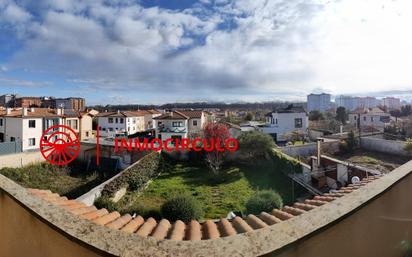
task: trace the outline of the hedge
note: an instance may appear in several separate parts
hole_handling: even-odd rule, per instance
[[[296,159],[283,153],[279,150],[273,150],[271,156],[271,157],[274,161],[276,166],[276,170],[279,170],[287,174],[302,173],[302,167],[300,162]]]
[[[141,159],[138,163],[124,171],[124,173],[109,183],[103,188],[102,195],[112,197],[120,189],[125,187],[129,190],[136,191],[141,191],[148,181],[158,176],[163,166],[162,155],[157,152],[152,152]]]

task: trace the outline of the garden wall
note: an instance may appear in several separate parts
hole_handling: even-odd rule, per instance
[[[296,145],[280,147],[280,150],[284,153],[291,156],[296,157],[307,157],[312,155],[316,155],[317,151],[317,143],[305,143],[307,144],[300,145]],[[339,149],[339,141],[337,140],[324,139],[328,141],[326,141],[322,143],[322,152],[326,152],[333,153],[337,152]]]
[[[0,168],[8,167],[13,168],[18,168],[33,163],[44,161],[44,159],[40,152],[40,151],[33,151],[28,152],[25,152],[13,154],[3,155],[0,156]]]
[[[403,150],[405,143],[404,141],[387,140],[382,138],[374,137],[362,137],[360,143],[362,148],[367,150],[374,151],[391,154],[396,155],[408,156],[407,152]]]

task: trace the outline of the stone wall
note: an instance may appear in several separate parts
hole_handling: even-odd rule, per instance
[[[363,149],[385,153],[397,155],[408,156],[407,152],[403,150],[405,143],[404,141],[394,140],[387,140],[382,138],[376,137],[362,137],[360,142]]]
[[[0,168],[8,167],[15,168],[22,167],[29,164],[44,161],[44,159],[40,152],[41,151],[35,151],[31,152],[25,152],[13,154],[3,155],[0,156]]]

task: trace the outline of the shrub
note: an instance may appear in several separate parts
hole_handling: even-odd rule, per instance
[[[99,198],[95,199],[94,204],[98,209],[102,208],[106,208],[109,212],[115,211],[117,210],[116,203],[112,201],[110,197],[108,196],[100,196]]]
[[[180,195],[171,198],[162,205],[161,209],[161,213],[162,217],[172,221],[181,220],[184,222],[189,222],[195,219],[200,219],[203,215],[203,210],[200,204],[193,197],[185,195]]]
[[[246,205],[246,209],[247,213],[252,214],[258,214],[262,212],[262,211],[269,212],[273,210],[275,208],[281,208],[283,205],[283,201],[280,195],[277,193],[271,190],[263,190],[258,192],[247,201]]]
[[[272,149],[276,147],[276,145],[273,139],[270,135],[257,131],[246,132],[241,134],[238,138],[239,145],[239,149],[243,152],[247,154],[249,158],[256,158],[266,157],[267,154],[272,151]]]

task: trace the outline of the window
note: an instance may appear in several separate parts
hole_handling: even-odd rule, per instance
[[[3,126],[3,119],[0,119],[0,126]]]
[[[118,123],[118,118],[115,118],[115,123]]]
[[[355,115],[354,118],[355,122],[357,119],[357,117]]]
[[[106,131],[106,128],[103,128],[103,131]]]
[[[123,124],[124,123],[124,119],[122,118],[120,118],[120,123]]]
[[[371,118],[371,122],[373,122],[374,121],[372,116]]]
[[[113,128],[108,128],[108,131],[113,131]]]
[[[197,120],[193,120],[193,126],[197,126]]]
[[[302,128],[303,127],[303,123],[302,118],[295,118],[295,128]]]
[[[172,122],[172,127],[183,127],[183,123],[181,122]]]
[[[15,141],[15,137],[10,137],[10,141],[13,142]]]
[[[36,144],[35,138],[29,138],[29,146],[35,146]]]
[[[363,120],[366,121],[366,116],[365,117],[364,115]]]
[[[136,118],[133,118],[133,124],[137,123],[136,122]]]
[[[29,120],[29,128],[35,128],[36,126],[36,121],[34,120]]]
[[[275,124],[278,124],[278,119],[276,117],[275,122]]]
[[[113,123],[113,118],[108,118],[108,123]]]

